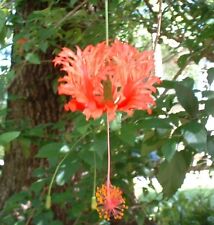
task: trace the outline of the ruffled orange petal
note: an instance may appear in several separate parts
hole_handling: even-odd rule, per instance
[[[79,110],[83,112],[87,119],[92,118],[97,119],[105,113],[107,113],[110,120],[114,120],[116,111],[123,111],[132,114],[133,110],[146,110],[150,112],[150,107],[156,103],[151,94],[157,90],[153,85],[161,81],[153,75],[154,69],[153,51],[148,51],[140,52],[135,48],[126,43],[115,40],[109,47],[103,41],[95,46],[91,45],[87,46],[83,51],[78,46],[76,53],[67,48],[64,48],[53,61],[55,66],[61,66],[61,70],[65,72],[65,76],[59,79],[58,93],[61,94],[70,96],[73,100],[65,105],[65,109],[73,111]],[[106,89],[106,84],[111,87]]]

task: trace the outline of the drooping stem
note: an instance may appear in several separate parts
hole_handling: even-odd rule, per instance
[[[82,136],[75,142],[74,143],[71,147],[70,151],[67,153],[65,155],[60,161],[57,166],[51,179],[50,183],[48,187],[48,190],[46,198],[46,207],[48,210],[51,206],[51,192],[54,181],[59,170],[63,162],[65,161],[72,151],[71,151],[78,143],[82,141],[82,139],[86,137],[89,133],[90,132],[86,133],[84,133],[86,134]]]
[[[95,196],[96,188],[96,154],[94,150],[94,174],[93,187],[93,196]]]
[[[111,164],[111,158],[110,143],[110,124],[108,116],[108,112],[107,115],[107,141],[108,157],[108,161],[107,176],[107,190],[111,189],[110,188],[110,180]]]
[[[109,27],[108,12],[108,0],[105,0],[105,22],[106,36],[106,45],[109,45]]]
[[[109,125],[110,121],[109,123],[108,112],[107,114],[107,143],[108,155],[108,159],[107,176],[107,194],[109,197],[110,191],[110,174],[111,170],[110,166],[111,162],[110,147],[110,127]],[[106,44],[108,47],[109,43],[109,28],[108,11],[108,0],[105,0],[105,23],[106,39]]]

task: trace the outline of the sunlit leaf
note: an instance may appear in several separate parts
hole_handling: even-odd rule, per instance
[[[193,148],[197,151],[199,152],[206,151],[207,143],[207,132],[204,126],[201,124],[197,122],[193,121],[194,122],[191,122],[182,126],[182,131],[183,137],[187,145],[191,146]]]
[[[177,144],[176,140],[172,139],[169,139],[169,140],[165,142],[163,146],[162,145],[161,150],[163,154],[167,161],[170,161],[173,157],[176,152],[177,148]]]
[[[3,145],[4,145],[12,141],[17,138],[20,134],[22,132],[18,131],[9,131],[11,132],[6,132],[0,135],[0,144]]]
[[[28,61],[29,63],[36,64],[40,64],[41,63],[40,59],[38,55],[34,53],[28,53],[25,58],[27,62]]]
[[[60,152],[61,147],[62,149],[63,143],[53,142],[51,143],[49,143],[41,147],[38,152],[36,156],[36,157],[41,158],[48,158],[55,157],[59,156]]]

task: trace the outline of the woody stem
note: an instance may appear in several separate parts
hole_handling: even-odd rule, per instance
[[[111,171],[110,165],[111,161],[111,157],[110,153],[111,155],[110,148],[110,131],[109,126],[110,128],[109,124],[110,124],[108,116],[108,113],[107,116],[107,140],[108,156],[108,163],[107,178],[107,190],[111,189],[110,188],[110,169]]]

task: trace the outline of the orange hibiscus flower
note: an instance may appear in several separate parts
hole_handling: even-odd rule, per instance
[[[65,76],[59,79],[59,85],[58,90],[59,94],[67,95],[71,97],[70,101],[65,104],[65,110],[69,110],[73,111],[80,110],[85,114],[86,119],[93,118],[95,119],[100,117],[103,113],[107,113],[110,120],[114,119],[116,111],[122,111],[131,114],[134,109],[151,111],[151,106],[156,105],[151,93],[157,91],[153,85],[160,82],[159,78],[158,78],[153,75],[154,69],[153,51],[148,51],[140,52],[135,48],[126,43],[123,43],[118,40],[116,40],[108,47],[104,41],[95,46],[89,45],[83,50],[77,47],[77,51],[76,53],[67,48],[64,48],[53,61],[55,66],[60,65],[66,74]]]
[[[107,185],[101,185],[103,186],[97,188],[96,196],[97,202],[97,209],[100,218],[105,218],[103,219],[110,220],[112,216],[115,219],[120,219],[123,217],[124,211],[128,207],[125,205],[125,201],[123,197],[122,196],[122,191],[117,187],[110,184],[109,186]]]

